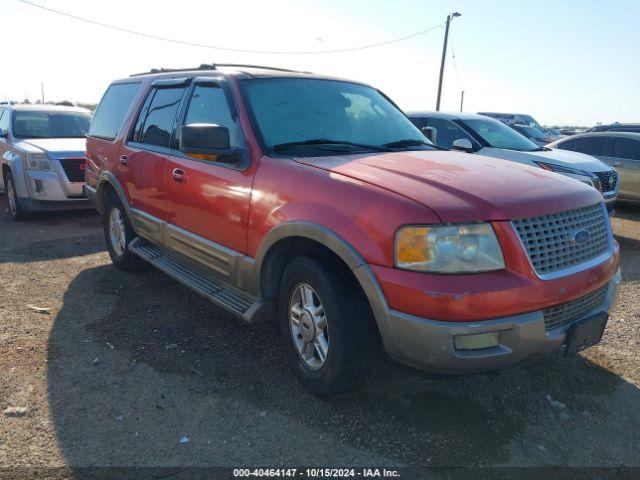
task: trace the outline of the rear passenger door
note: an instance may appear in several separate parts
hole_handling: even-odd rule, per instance
[[[167,185],[166,172],[168,159],[172,151],[172,143],[177,119],[189,79],[170,79],[157,81],[152,85],[138,114],[129,141],[123,146],[119,160],[122,165],[123,176],[130,198],[131,206],[157,219],[167,220]]]

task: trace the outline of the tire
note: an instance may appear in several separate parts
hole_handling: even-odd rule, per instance
[[[20,204],[12,175],[10,171],[6,173],[4,181],[5,187],[5,191],[7,195],[9,207],[8,211],[10,216],[16,221],[19,221],[25,218],[25,213]]]
[[[108,192],[104,200],[103,223],[105,238],[107,249],[112,261],[117,268],[126,271],[133,271],[140,270],[149,265],[147,263],[128,249],[129,244],[136,236],[122,203],[116,194],[112,192]]]
[[[286,268],[281,281],[278,303],[278,321],[287,357],[296,376],[308,390],[319,396],[328,396],[357,390],[367,378],[373,369],[379,349],[377,328],[364,298],[354,280],[340,268],[331,266],[331,259],[322,262],[304,255],[293,259]],[[327,352],[322,360],[321,351]]]

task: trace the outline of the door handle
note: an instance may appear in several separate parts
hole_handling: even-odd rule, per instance
[[[180,183],[184,183],[186,180],[185,173],[182,169],[176,168],[172,171],[172,177],[175,182]]]
[[[128,159],[127,155],[121,155],[119,159],[120,163],[123,165],[128,165]]]

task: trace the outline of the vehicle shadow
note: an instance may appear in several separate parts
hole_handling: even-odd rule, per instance
[[[27,263],[35,261],[53,260],[91,254],[105,250],[105,244],[101,224],[100,216],[94,210],[84,210],[61,212],[31,213],[25,220],[18,222],[12,220],[8,214],[2,214],[6,209],[6,196],[1,196],[0,201],[0,240],[4,246],[0,250],[0,262]],[[48,239],[34,241],[33,238],[44,238]]]
[[[440,377],[421,374],[383,358],[372,380],[358,394],[323,400],[308,394],[290,374],[273,324],[246,325],[153,268],[131,275],[106,265],[82,271],[70,284],[52,328],[47,349],[47,378],[50,407],[59,445],[69,466],[82,476],[84,466],[164,466],[257,465],[263,466],[376,464],[433,465],[638,465],[639,421],[640,393],[637,387],[583,357],[548,356],[503,372],[463,377]]]

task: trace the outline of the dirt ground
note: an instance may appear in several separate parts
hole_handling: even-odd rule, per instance
[[[384,360],[364,392],[323,401],[307,393],[290,375],[274,325],[247,326],[155,269],[139,273],[125,273],[113,268],[105,251],[99,216],[91,212],[47,214],[17,224],[0,214],[0,408],[27,407],[26,416],[0,416],[0,468],[27,466],[66,466],[73,470],[89,466],[239,466],[343,465],[640,466],[640,205],[621,205],[613,222],[615,234],[622,247],[623,282],[619,302],[610,320],[603,342],[575,357],[547,356],[503,372],[463,377],[428,376]],[[0,213],[6,210],[6,197],[0,197]],[[28,305],[52,309],[39,313]]]

